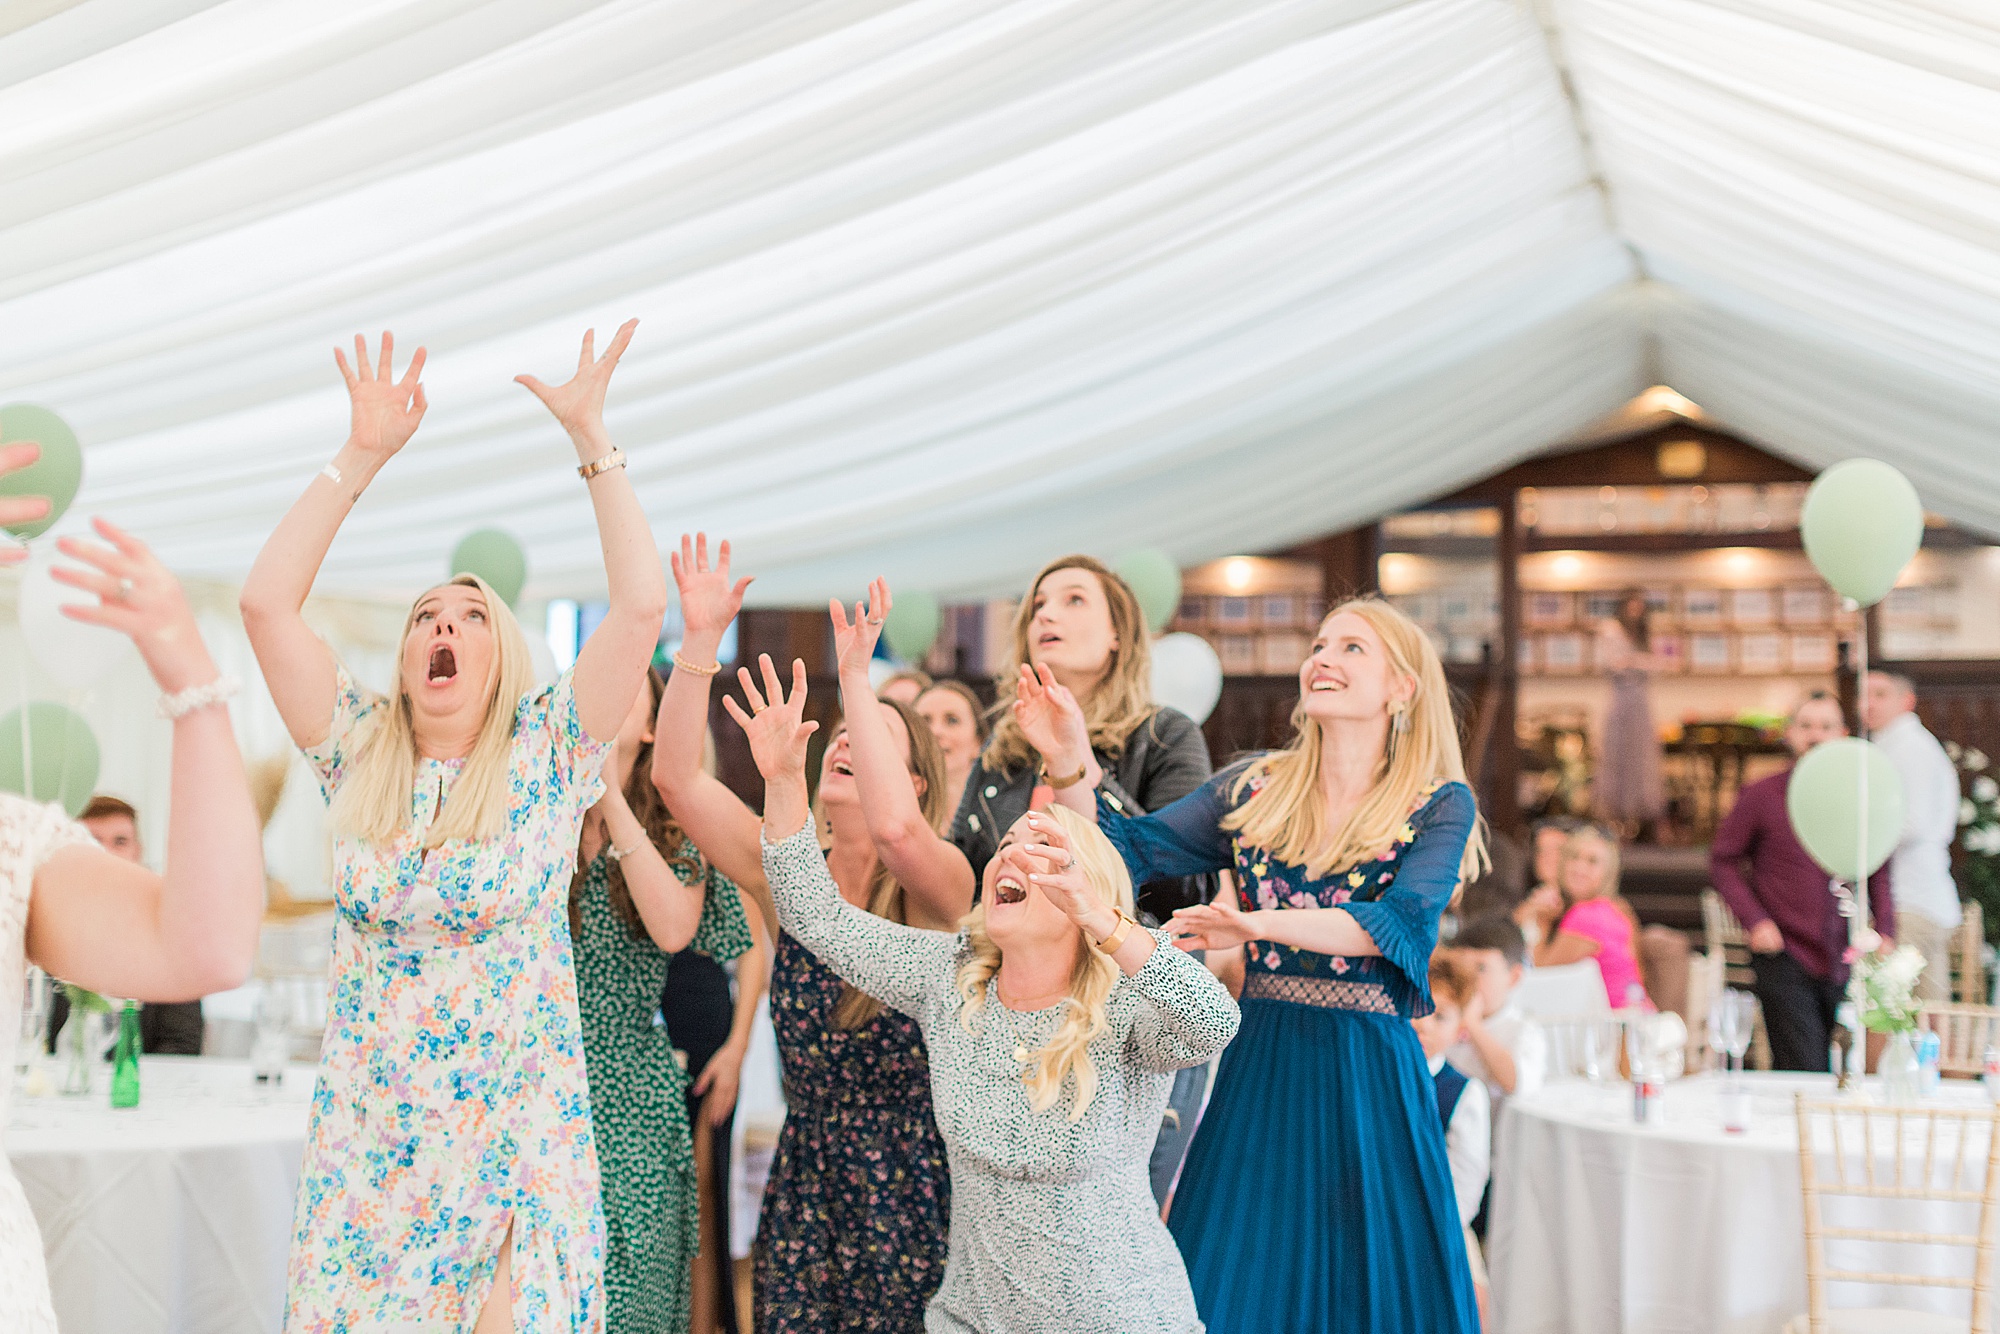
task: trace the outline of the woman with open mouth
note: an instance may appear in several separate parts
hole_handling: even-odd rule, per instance
[[[1217,1334],[1325,1334],[1353,1330],[1477,1334],[1475,1299],[1428,1066],[1409,1020],[1432,1012],[1428,969],[1440,918],[1462,879],[1476,875],[1486,861],[1440,662],[1423,630],[1386,603],[1365,598],[1338,606],[1324,619],[1300,676],[1292,745],[1229,767],[1187,798],[1138,819],[1091,793],[1096,767],[1082,709],[1047,673],[1023,682],[1015,715],[1050,763],[1084,768],[1086,781],[1056,796],[1111,837],[1135,879],[1233,868],[1236,894],[1175,913],[1171,930],[1186,947],[1245,951],[1241,1034],[1222,1057],[1213,1095],[1192,1143],[1169,1218],[1204,1319]]]
[[[1148,629],[1137,598],[1122,578],[1093,557],[1071,554],[1048,563],[1032,581],[1013,622],[1009,661],[996,676],[995,725],[989,742],[963,789],[950,834],[980,875],[1005,832],[1030,808],[1047,804],[1052,790],[1081,783],[1084,771],[1051,762],[1021,730],[1010,706],[1027,675],[1043,670],[1067,688],[1083,709],[1098,777],[1107,799],[1132,816],[1158,809],[1195,791],[1213,772],[1200,726],[1179,711],[1152,703]],[[1185,1152],[1206,1086],[1207,1068],[1194,1066],[1178,1074],[1149,1170],[1156,1199],[1164,1204]],[[1216,890],[1214,875],[1141,880],[1136,891],[1140,922],[1159,925],[1181,907],[1208,901]]]
[[[1227,1043],[1237,1028],[1236,1004],[1205,967],[1134,922],[1132,885],[1115,850],[1084,816],[1047,810],[1017,819],[986,866],[982,901],[956,930],[925,930],[888,921],[846,900],[830,873],[808,816],[805,764],[809,736],[804,664],[796,661],[788,697],[768,656],[761,658],[762,689],[742,670],[747,712],[730,697],[724,705],[745,730],[767,789],[761,841],[765,875],[785,931],[846,980],[919,1024],[929,1049],[931,1085],[953,1175],[949,1261],[924,1321],[929,1334],[1199,1334],[1202,1328],[1184,1269],[1153,1201],[1146,1166],[1176,1070],[1204,1062]]]
[[[601,1331],[605,1237],[567,909],[580,825],[602,790],[600,770],[642,684],[664,615],[666,591],[652,535],[601,418],[606,386],[637,322],[630,322],[598,359],[586,333],[575,377],[558,387],[520,376],[569,433],[597,517],[609,589],[609,610],[568,673],[537,690],[525,638],[505,602],[479,578],[462,575],[418,597],[402,634],[397,687],[388,699],[362,691],[300,614],[320,566],[351,505],[412,436],[425,412],[421,348],[398,381],[388,334],[372,367],[359,337],[353,367],[336,352],[352,400],[350,437],[265,544],[241,594],[245,626],[287,729],[317,770],[332,812],[336,917],[329,1012],[296,1209],[286,1330]]]
[[[739,611],[748,578],[731,583],[727,542],[711,568],[705,536],[685,537],[672,563],[686,626],[655,729],[653,778],[669,808],[702,854],[757,902],[776,939],[769,993],[771,1019],[783,1069],[787,1112],[764,1194],[755,1250],[755,1327],[759,1334],[821,1334],[825,1331],[916,1331],[945,1271],[950,1186],[944,1146],[933,1116],[927,1049],[916,1023],[850,984],[779,928],[759,845],[759,817],[700,763],[720,635]],[[857,607],[853,625],[836,609],[834,628],[848,725],[835,729],[821,762],[815,823],[826,865],[843,901],[879,919],[950,930],[972,906],[973,877],[963,855],[938,833],[950,811],[942,752],[910,706],[876,699],[866,673],[888,600],[878,581],[873,609]]]

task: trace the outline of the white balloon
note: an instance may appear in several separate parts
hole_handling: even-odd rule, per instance
[[[1151,695],[1156,704],[1173,707],[1198,723],[1205,721],[1218,702],[1223,683],[1222,665],[1214,649],[1203,637],[1187,632],[1177,632],[1162,636],[1152,644],[1151,665]]]
[[[134,651],[128,638],[118,632],[76,621],[61,612],[62,605],[100,605],[97,596],[56,582],[51,576],[51,558],[39,554],[24,567],[18,602],[18,620],[29,654],[54,681],[67,688],[88,688],[130,659]]]

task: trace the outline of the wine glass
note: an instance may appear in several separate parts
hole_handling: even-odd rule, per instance
[[[1755,1000],[1750,994],[1736,989],[1726,989],[1716,999],[1710,1010],[1708,1021],[1711,1048],[1725,1055],[1724,1073],[1740,1073],[1742,1060],[1750,1045],[1754,1026]]]
[[[26,970],[24,997],[15,1058],[16,1075],[26,1075],[40,1063],[46,1040],[46,1032],[53,1001],[53,982],[44,970],[30,964]]]

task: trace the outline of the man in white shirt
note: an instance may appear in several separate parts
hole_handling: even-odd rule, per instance
[[[1889,864],[1899,943],[1917,948],[1927,961],[1916,988],[1919,998],[1928,1002],[1950,1002],[1949,942],[1963,915],[1950,867],[1950,850],[1957,833],[1961,793],[1956,766],[1915,714],[1916,696],[1913,683],[1901,674],[1870,673],[1860,708],[1874,740],[1887,753],[1902,781],[1905,810],[1903,829]]]

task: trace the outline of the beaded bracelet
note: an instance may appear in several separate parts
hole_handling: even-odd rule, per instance
[[[703,666],[688,659],[677,649],[672,655],[672,661],[675,667],[697,676],[707,677],[714,676],[722,669],[719,661]]]
[[[175,721],[200,709],[223,703],[241,691],[241,682],[233,676],[223,675],[208,683],[171,694],[162,695],[159,701],[158,710],[160,717]]]

